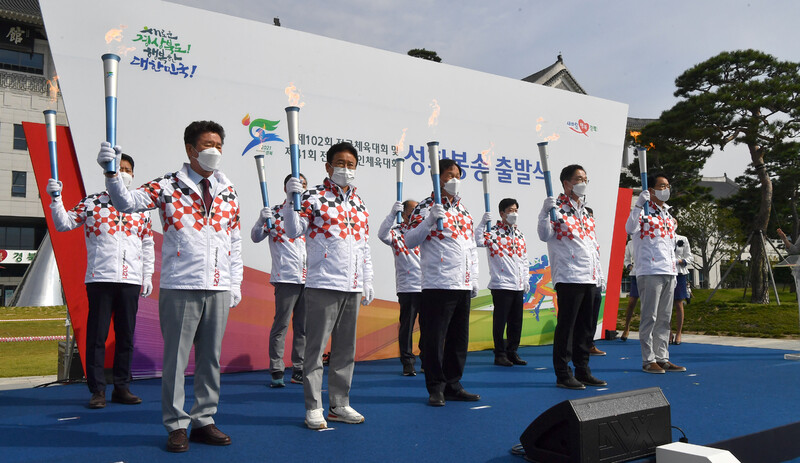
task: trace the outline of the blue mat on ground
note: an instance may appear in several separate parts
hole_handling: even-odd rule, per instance
[[[216,420],[218,427],[232,436],[232,446],[216,447],[193,443],[185,454],[171,454],[165,451],[166,433],[160,422],[160,379],[134,381],[131,390],[145,400],[141,405],[131,406],[109,403],[105,410],[86,409],[89,394],[84,384],[0,392],[0,462],[68,462],[251,461],[379,462],[396,461],[478,462],[523,462],[522,458],[508,453],[524,429],[542,412],[561,401],[656,386],[660,387],[671,406],[671,423],[683,429],[691,443],[703,445],[800,421],[800,362],[783,360],[784,351],[684,343],[670,348],[672,362],[688,367],[688,373],[648,374],[641,372],[639,342],[602,341],[597,343],[609,356],[591,358],[592,374],[608,381],[609,387],[572,391],[555,387],[550,346],[521,348],[519,354],[529,362],[528,366],[495,367],[491,351],[469,353],[463,384],[467,390],[483,396],[478,403],[450,402],[443,408],[428,407],[423,375],[403,377],[398,359],[362,362],[356,365],[350,404],[367,418],[364,424],[352,425],[328,422],[335,429],[319,433],[305,428],[302,386],[288,383],[283,389],[268,389],[268,371],[223,375],[221,401]],[[192,400],[192,380],[187,378],[187,409]]]

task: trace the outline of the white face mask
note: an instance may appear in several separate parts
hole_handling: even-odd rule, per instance
[[[584,196],[586,193],[586,189],[587,191],[588,184],[584,182],[572,185],[573,193],[579,196]]]
[[[518,217],[518,213],[514,212],[506,214],[506,220],[508,224],[513,225],[515,225],[517,221]]]
[[[444,190],[449,194],[453,196],[458,196],[459,190],[460,180],[456,178],[452,178],[444,184]]]
[[[353,168],[352,170],[345,167],[333,167],[333,173],[331,176],[331,180],[338,185],[343,188],[346,186],[351,186],[354,184],[355,176],[355,171]]]
[[[221,152],[214,147],[208,148],[198,152],[195,148],[195,150],[198,154],[198,162],[201,168],[208,171],[217,171],[221,162]]]
[[[670,196],[670,189],[666,188],[668,189],[660,190],[654,190],[656,198],[658,198],[660,201],[665,202],[669,200]]]
[[[125,172],[120,172],[121,179],[123,184],[125,188],[130,189],[132,183],[133,177],[133,176]]]

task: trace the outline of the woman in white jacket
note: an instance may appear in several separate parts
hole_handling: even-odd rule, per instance
[[[693,261],[692,255],[688,239],[684,236],[680,235],[676,235],[675,256],[677,267],[676,286],[674,291],[673,310],[673,318],[676,329],[675,334],[670,336],[670,343],[676,345],[681,345],[681,340],[682,328],[684,317],[684,301],[689,298],[689,293],[687,279],[689,268]]]

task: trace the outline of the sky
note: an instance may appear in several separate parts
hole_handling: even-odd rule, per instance
[[[499,0],[494,2],[467,0],[403,0],[171,0],[178,3],[272,24],[273,18],[278,17],[283,27],[403,54],[414,48],[433,50],[448,64],[520,80],[554,63],[559,52],[573,76],[589,95],[629,104],[629,117],[655,118],[676,103],[674,81],[683,71],[723,51],[751,48],[768,53],[781,60],[800,61],[800,2],[793,0],[676,0],[664,1],[598,0],[548,1]],[[731,147],[712,156],[701,173],[706,176],[739,176],[750,161],[745,147]]]

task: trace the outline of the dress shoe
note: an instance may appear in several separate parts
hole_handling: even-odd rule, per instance
[[[406,376],[416,376],[416,372],[414,366],[415,365],[411,363],[407,363],[403,365],[403,375]]]
[[[139,404],[142,402],[142,399],[137,396],[133,394],[126,388],[115,388],[113,392],[112,391],[111,401],[117,403],[132,405]]]
[[[668,361],[664,361],[666,362],[659,362],[658,365],[660,367],[666,372],[684,372],[688,370],[685,367],[676,365]]]
[[[98,409],[106,407],[105,391],[99,391],[93,393],[88,405],[89,409]]]
[[[629,334],[629,329],[626,328],[623,333],[620,337],[621,341],[625,342],[626,341],[627,341]]]
[[[508,355],[508,359],[515,365],[527,365],[527,361],[521,359],[517,353],[513,353]]]
[[[167,444],[167,449],[169,452],[173,452],[177,453],[184,452],[188,450],[189,445],[185,429],[178,429],[169,433]]]
[[[566,378],[560,379],[557,380],[557,387],[575,390],[581,390],[585,389],[585,385],[573,377],[571,376]]]
[[[648,364],[643,366],[643,371],[647,373],[660,374],[665,374],[665,370],[656,362],[652,362]]]
[[[592,356],[605,356],[608,354],[605,352],[600,350],[594,345],[593,345],[588,353]]]
[[[194,442],[200,442],[211,445],[225,446],[231,444],[231,440],[229,436],[223,433],[213,424],[208,425],[200,428],[193,428],[190,434],[190,440]]]
[[[444,406],[446,402],[445,401],[443,393],[439,392],[435,393],[431,393],[429,397],[428,404],[428,405],[438,407]]]
[[[575,379],[586,386],[590,386],[597,387],[607,386],[607,382],[599,379],[591,375],[583,377],[576,376]]]
[[[481,397],[477,394],[473,394],[468,392],[462,388],[457,391],[446,393],[444,395],[446,400],[459,401],[479,401]]]
[[[494,360],[494,364],[499,366],[510,367],[514,365],[505,355],[497,355]]]

